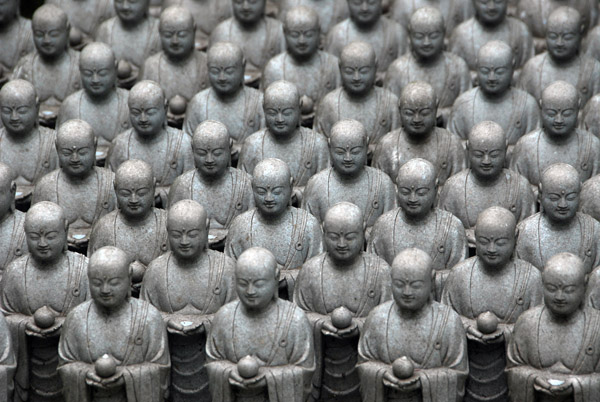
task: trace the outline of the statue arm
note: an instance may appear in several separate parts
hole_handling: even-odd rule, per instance
[[[322,193],[322,188],[319,184],[317,175],[310,178],[304,190],[304,193],[302,199],[302,209],[304,209],[320,221],[322,220],[322,216],[320,210],[319,203],[319,198]]]
[[[452,107],[447,125],[447,130],[456,135],[460,138],[463,145],[466,143],[468,136],[468,132],[467,125],[465,121],[465,113],[463,109],[467,104],[467,100],[462,97],[466,94],[463,94],[463,96],[459,96]]]
[[[386,390],[383,381],[384,374],[391,372],[391,364],[385,362],[380,354],[380,349],[386,346],[385,339],[379,339],[384,335],[380,332],[384,331],[388,323],[384,322],[376,315],[381,306],[370,313],[365,322],[362,329],[358,347],[358,357],[357,370],[359,375],[364,401],[375,402],[386,402]]]
[[[245,227],[244,222],[245,215],[243,214],[237,216],[233,221],[229,229],[225,244],[224,251],[226,255],[236,260],[239,256],[245,249],[242,243],[242,237],[247,231]]]
[[[521,204],[520,213],[521,214],[517,217],[517,221],[521,221],[526,218],[536,213],[537,201],[535,196],[530,185],[526,178],[520,175],[519,179],[520,195],[519,199]],[[513,172],[512,174],[518,174]]]
[[[545,377],[545,371],[532,367],[528,357],[528,341],[531,336],[535,336],[537,332],[530,323],[530,314],[525,313],[518,320],[513,329],[513,334],[507,347],[507,366],[506,370],[509,387],[511,391],[511,400],[515,402],[535,402],[535,397],[534,384],[535,380],[538,376]]]
[[[52,184],[52,179],[57,180],[57,177],[51,172],[41,177],[37,184],[35,185],[34,190],[32,196],[31,205],[35,204],[42,201],[49,201],[54,202],[57,198],[51,196],[54,191]]]
[[[392,180],[387,174],[382,172],[383,178],[383,189],[382,193],[383,207],[382,214],[397,208],[397,203],[396,188]]]
[[[310,239],[308,252],[305,259],[315,256],[323,252],[323,247],[322,232],[321,227],[317,219],[310,214],[308,218],[309,222],[308,223],[310,232],[308,235],[308,239]]]
[[[183,124],[182,130],[188,135],[192,137],[194,133],[196,128],[200,123],[199,109],[201,111],[202,106],[199,93],[194,96],[190,101],[188,105]]]
[[[29,53],[23,57],[21,57],[14,68],[11,76],[11,80],[19,79],[32,80],[31,73],[31,62],[33,53]]]
[[[451,233],[454,233],[448,237],[452,242],[446,246],[450,248],[450,255],[446,263],[445,269],[450,269],[460,262],[464,260],[468,257],[468,244],[465,231],[461,221],[457,218],[453,216],[452,219],[452,224]]]
[[[8,326],[5,320],[0,313],[0,402],[6,402],[13,400],[8,398],[12,395],[14,387],[13,380],[14,373],[16,369],[16,361],[11,338]]]
[[[191,137],[186,135],[183,132],[182,144],[180,158],[183,167],[180,173],[180,175],[186,172],[195,168],[194,158],[193,154],[191,141]]]

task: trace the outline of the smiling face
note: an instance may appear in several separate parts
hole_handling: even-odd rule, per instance
[[[469,135],[468,144],[468,150],[471,172],[479,179],[483,181],[492,180],[496,179],[502,172],[505,164],[506,150],[506,137],[503,129],[496,122],[486,121],[478,124],[474,127]]]
[[[24,228],[26,235],[27,245],[32,258],[37,262],[43,265],[52,263],[58,260],[64,252],[66,248],[67,236],[67,231],[66,222],[62,208],[56,204],[48,202],[40,202],[31,207],[26,215]]]
[[[127,255],[121,250],[114,247],[103,247],[96,251],[89,260],[88,273],[89,286],[91,296],[96,306],[106,311],[113,311],[117,309],[125,303],[129,296],[131,277],[129,271],[129,261]]]
[[[353,204],[343,202],[335,205],[328,210],[325,216],[323,224],[324,238],[325,247],[329,256],[337,263],[341,265],[348,264],[352,262],[361,254],[364,244],[363,216],[359,208]]]
[[[318,15],[313,9],[305,7],[298,7],[289,11],[286,15],[284,23],[284,31],[287,47],[287,52],[297,59],[305,59],[315,54],[318,50],[320,39],[320,29]]]
[[[548,135],[555,137],[565,137],[573,133],[577,125],[577,120],[579,109],[579,96],[576,88],[568,83],[561,81],[556,81],[545,89],[542,94],[541,107],[541,117],[543,128]]]
[[[276,159],[266,159],[258,163],[254,170],[253,175],[252,185],[254,196],[255,204],[259,213],[264,217],[269,218],[275,218],[281,216],[286,210],[290,202],[292,192],[291,177],[288,166],[283,161]]]
[[[208,61],[208,72],[210,82],[213,89],[221,96],[225,96],[236,93],[242,87],[244,80],[245,63],[242,52],[238,46],[231,43],[222,42],[216,44],[210,48],[207,55]]]
[[[169,209],[168,214],[167,227],[170,249],[176,258],[183,261],[196,259],[207,247],[208,241],[207,216],[203,207],[194,201],[190,200],[183,200],[176,203]]]
[[[420,311],[429,301],[431,294],[431,274],[432,270],[431,259],[426,253],[418,249],[405,249],[398,254],[394,259],[391,272],[392,280],[392,288],[393,298],[401,311],[414,312]]]
[[[150,0],[114,0],[114,8],[118,18],[123,22],[127,24],[133,24],[138,22],[147,17],[149,8]]]
[[[233,16],[243,25],[252,25],[258,22],[264,16],[266,5],[266,0],[231,0],[232,2]]]
[[[195,38],[195,29],[193,17],[187,9],[179,7],[168,7],[161,15],[160,20],[159,31],[163,52],[170,58],[176,60],[187,58],[194,50]]]
[[[87,123],[81,120],[70,120],[61,125],[57,133],[56,146],[59,160],[59,164],[63,172],[68,176],[76,178],[85,177],[91,172],[95,165],[96,160],[95,156],[96,146],[96,141],[91,126]]]
[[[350,17],[354,23],[360,26],[370,26],[378,21],[382,14],[382,0],[348,0],[348,6]]]
[[[13,80],[4,85],[0,91],[0,110],[2,122],[7,131],[10,135],[17,136],[28,134],[35,127],[37,123],[39,107],[35,91],[33,85],[27,81],[21,80]]]
[[[263,108],[264,110],[266,124],[270,134],[276,136],[287,137],[295,131],[299,125],[301,114],[299,102],[299,95],[296,86],[290,82],[282,81],[277,81],[270,85],[265,91]]]
[[[58,7],[51,5],[44,5],[35,12],[32,19],[32,26],[34,43],[38,53],[43,58],[53,59],[63,54],[67,49],[69,37],[69,26],[66,14]]]
[[[513,54],[511,48],[503,42],[494,41],[488,43],[481,48],[478,54],[477,67],[477,75],[479,84],[482,91],[487,95],[494,96],[503,94],[510,88],[513,75]]]
[[[154,81],[142,81],[134,86],[131,90],[128,101],[131,123],[137,134],[143,137],[151,137],[160,133],[166,125],[166,110],[167,110],[164,93],[160,87]]]
[[[102,98],[114,90],[117,78],[114,54],[109,46],[99,43],[93,43],[88,45],[82,50],[79,65],[82,85],[87,94],[95,98]]]
[[[235,273],[236,289],[238,297],[246,310],[257,313],[265,310],[274,300],[277,296],[279,281],[279,274],[275,258],[268,250],[260,248],[250,248],[242,253],[238,259],[236,265]]]
[[[436,189],[436,176],[434,166],[428,161],[421,159],[412,159],[400,168],[398,174],[397,179],[398,197],[399,205],[407,216],[414,219],[422,219],[431,211],[435,201]]]
[[[476,245],[476,251],[477,255],[485,267],[496,269],[504,267],[511,259],[515,245],[516,221],[513,214],[508,210],[498,207],[492,207],[482,212],[478,217],[475,231]]]
[[[425,60],[433,58],[437,56],[443,52],[444,40],[444,24],[442,15],[438,9],[431,7],[423,7],[414,12],[410,19],[409,28],[411,47],[416,58]]]
[[[436,106],[437,101],[434,90],[429,84],[422,82],[416,82],[406,86],[402,93],[400,101],[400,114],[402,126],[405,133],[413,138],[425,137],[434,130],[436,122],[437,107]]]
[[[120,165],[115,175],[115,188],[118,206],[121,213],[129,220],[137,220],[142,219],[149,214],[154,205],[154,178],[151,166],[143,161],[137,160],[129,160]]]
[[[353,120],[344,120],[336,123],[332,129],[329,143],[330,153],[330,157],[334,170],[342,176],[351,177],[355,177],[362,172],[367,161],[368,144],[365,127],[357,121]]]
[[[543,212],[550,221],[557,224],[569,223],[576,215],[579,206],[580,198],[581,185],[578,173],[576,169],[569,165],[560,163],[552,165],[543,171],[541,182],[541,197],[540,201]]]
[[[577,55],[580,47],[582,38],[581,31],[582,24],[580,14],[574,9],[567,7],[560,7],[551,13],[548,19],[546,35],[546,43],[548,52],[553,59],[559,61],[566,61],[570,60]]]
[[[546,307],[550,310],[552,314],[558,317],[567,318],[577,311],[582,305],[584,299],[586,288],[586,273],[583,263],[579,257],[569,253],[560,253],[550,258],[544,268],[542,276],[543,283],[544,303]]]
[[[377,67],[375,53],[371,45],[363,42],[353,42],[345,47],[340,56],[339,62],[342,81],[343,86],[346,92],[352,96],[362,96],[369,92],[373,87],[375,82]]]
[[[198,171],[203,177],[209,178],[217,178],[222,176],[227,170],[230,165],[231,156],[230,151],[230,138],[227,129],[222,123],[214,121],[205,121],[197,127],[193,137],[193,148],[195,165]]]
[[[495,26],[501,23],[505,19],[508,6],[508,0],[473,0],[473,3],[477,20],[483,25],[491,26]]]

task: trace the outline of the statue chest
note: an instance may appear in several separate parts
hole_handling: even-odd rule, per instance
[[[271,350],[275,343],[278,330],[277,325],[277,314],[267,314],[258,318],[248,317],[238,312],[234,325],[234,335],[232,338],[234,357],[238,360],[247,355],[254,355],[264,361],[268,361],[270,356]]]
[[[216,186],[205,186],[197,182],[193,187],[192,194],[192,199],[202,205],[205,209],[210,220],[211,218],[211,228],[218,228],[225,224],[232,208],[236,208],[232,203],[232,196],[234,192],[241,191],[240,189],[234,189],[233,186],[232,179],[228,178],[226,182]]]
[[[303,153],[303,145],[302,136],[297,132],[291,142],[283,143],[278,143],[272,140],[270,136],[265,133],[262,144],[262,159],[271,158],[277,158],[282,160],[287,163],[294,178],[298,178],[299,173],[301,169],[301,165],[304,161],[302,157]]]
[[[432,250],[433,245],[437,232],[435,218],[422,225],[410,225],[401,221],[395,226],[393,235],[394,243],[394,250],[399,251],[408,248],[419,248],[427,251]]]
[[[109,354],[119,361],[124,360],[128,345],[132,322],[130,310],[128,308],[125,314],[121,314],[117,316],[99,316],[91,312],[87,322],[88,330],[88,344],[90,355],[94,361],[105,354]]]
[[[19,54],[20,49],[19,46],[20,45],[19,35],[23,35],[25,30],[21,28],[19,23],[17,21],[8,31],[0,33],[0,43],[2,43],[2,47],[0,51],[0,64],[2,67],[13,68],[19,58],[24,56],[27,54]],[[10,73],[10,71],[3,71],[4,74]]]
[[[537,164],[537,170],[541,176],[541,174],[545,168],[555,163],[567,163],[577,168],[575,169],[581,170],[578,161],[580,148],[578,136],[574,133],[571,133],[572,137],[568,143],[558,145],[550,143],[543,138],[543,137],[539,139],[536,152],[529,153],[529,157],[532,163]]]
[[[499,277],[489,277],[482,275],[479,269],[473,271],[468,293],[470,306],[473,312],[473,318],[484,312],[489,311],[493,312],[496,316],[502,319],[506,317],[507,311],[515,296],[515,274],[514,269],[512,266],[505,274]]]
[[[145,265],[149,264],[154,258],[162,252],[161,247],[161,239],[158,239],[158,231],[153,218],[143,225],[139,226],[125,226],[117,225],[115,243],[117,246],[125,251],[136,260],[140,261]]]
[[[549,368],[554,372],[568,374],[575,366],[580,350],[584,345],[582,344],[585,325],[583,314],[581,315],[572,324],[568,325],[557,324],[546,318],[541,320],[539,331],[539,337],[537,346],[539,350],[540,360],[543,368]]]
[[[211,285],[207,279],[211,277],[209,266],[205,267],[200,267],[189,270],[185,270],[174,267],[169,268],[167,281],[168,285],[169,300],[172,310],[184,314],[199,314],[207,308],[206,304],[211,297],[213,289],[209,288]]]
[[[151,165],[156,177],[157,181],[161,181],[166,162],[171,155],[168,155],[168,136],[167,132],[159,133],[160,140],[149,143],[145,143],[138,141],[132,134],[128,146],[128,159],[140,159],[145,161]]]
[[[437,340],[432,339],[433,320],[433,316],[430,312],[420,319],[404,320],[399,317],[394,317],[393,322],[388,322],[387,332],[388,336],[387,343],[389,350],[389,355],[392,363],[396,359],[405,356],[410,357],[415,363],[419,364],[423,363],[429,344]]]
[[[362,210],[365,215],[368,214],[369,202],[372,198],[372,194],[375,190],[371,185],[368,174],[363,174],[359,181],[354,183],[346,184],[341,182],[331,175],[329,177],[326,184],[326,188],[322,188],[323,195],[327,197],[326,202],[322,211],[323,216],[320,218],[324,218],[327,209],[339,202],[349,202],[355,204]]]
[[[72,90],[69,86],[71,79],[71,75],[77,71],[78,66],[71,66],[71,57],[65,56],[60,61],[55,64],[42,63],[39,57],[34,57],[33,61],[31,82],[34,83],[38,96],[41,101],[45,101],[52,97],[56,98],[57,100],[62,101]]]
[[[217,100],[210,96],[205,107],[206,119],[219,121],[226,125],[231,137],[237,140],[244,130],[245,123],[244,118],[246,107],[246,98],[242,92],[242,96],[237,97],[233,102],[224,103]]]
[[[23,184],[27,185],[32,183],[36,179],[35,175],[40,151],[40,146],[39,135],[31,135],[31,140],[23,143],[15,143],[7,139],[6,135],[0,136],[0,162],[10,166],[18,175],[17,184]]]
[[[251,233],[248,234],[250,238],[250,247],[264,247],[271,251],[275,256],[278,263],[283,265],[285,262],[291,247],[293,226],[291,220],[291,219],[279,224],[273,225],[257,224],[257,219],[254,219],[254,223],[251,227]]]
[[[379,129],[378,124],[380,119],[378,119],[380,113],[379,108],[380,106],[375,95],[361,99],[361,101],[350,101],[341,97],[338,103],[338,115],[336,121],[344,119],[353,119],[362,123],[366,128],[370,135],[374,135],[373,131],[377,131]],[[383,117],[387,115],[387,111],[383,111],[382,116]]]
[[[95,135],[99,138],[99,142],[109,145],[109,142],[121,131],[127,127],[127,124],[123,125],[124,120],[122,121],[119,119],[121,112],[119,108],[119,102],[116,96],[112,96],[108,102],[101,104],[91,104],[82,97],[79,104],[78,117],[92,126]]]
[[[69,269],[67,259],[61,262],[64,266],[43,270],[35,269],[30,265],[26,268],[25,281],[25,297],[30,310],[33,312],[42,307],[47,306],[58,312],[62,312],[67,294],[72,289],[68,289],[68,275]]]
[[[357,313],[363,294],[365,285],[364,280],[364,268],[362,269],[355,269],[349,272],[335,272],[331,269],[325,269],[322,278],[322,283],[326,286],[326,290],[321,287],[322,294],[317,296],[323,299],[326,309],[326,313],[330,313],[335,309],[341,306],[345,307],[353,313]]]
[[[90,180],[79,185],[72,184],[58,178],[57,180],[56,195],[58,204],[63,207],[67,218],[70,224],[79,221],[89,227],[93,224],[94,219],[97,206],[97,200],[99,195],[98,182],[94,175]]]
[[[124,59],[130,61],[134,64],[139,67],[143,66],[144,61],[147,56],[150,49],[149,41],[153,40],[155,36],[151,32],[149,27],[150,23],[148,20],[143,23],[137,28],[132,30],[124,30],[119,27],[118,24],[114,24],[110,36],[110,45],[114,52],[117,60]]]

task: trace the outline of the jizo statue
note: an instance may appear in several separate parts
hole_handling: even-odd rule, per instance
[[[473,16],[475,12],[472,0],[461,1],[449,0],[394,0],[391,5],[390,12],[390,17],[403,26],[408,26],[411,17],[416,10],[425,7],[433,7],[438,8],[444,17],[446,25],[446,35],[450,36],[456,27],[462,22],[467,20]]]
[[[0,4],[0,40],[3,44],[0,54],[0,84],[5,83],[11,75],[13,69],[20,58],[25,56],[34,49],[32,37],[31,21],[21,17],[19,12],[20,0],[7,0]]]
[[[312,9],[319,14],[320,39],[324,39],[327,34],[334,25],[348,18],[349,12],[347,0],[335,0],[331,1],[325,0],[278,0],[279,18],[285,23],[288,13],[293,9],[297,7],[306,7]]]
[[[6,321],[3,315],[0,315],[0,384],[2,387],[0,393],[0,398],[2,398],[6,401],[13,401],[14,383],[14,375],[16,368],[16,360],[10,330]]]

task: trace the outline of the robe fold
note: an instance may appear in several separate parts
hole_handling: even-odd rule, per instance
[[[434,302],[424,308],[429,309],[428,316],[433,324],[428,329],[428,333],[410,334],[402,333],[397,330],[402,320],[396,303],[392,300],[377,307],[370,313],[364,325],[359,345],[359,362],[357,366],[361,380],[362,401],[367,402],[385,402],[389,400],[389,394],[393,394],[384,385],[382,380],[385,371],[391,371],[391,366],[395,360],[403,356],[409,357],[415,364],[415,374],[419,376],[421,385],[420,393],[422,402],[461,402],[464,394],[464,384],[468,370],[466,336],[459,316],[447,306]],[[410,356],[402,352],[402,339],[406,336],[427,338],[427,351],[410,351]],[[418,353],[423,359],[417,358]]]
[[[205,89],[210,85],[208,77],[207,57],[204,52],[194,51],[187,60],[176,64],[170,61],[163,51],[146,58],[142,80],[152,80],[159,84],[165,92],[166,99],[169,100],[176,95],[180,95],[187,101],[191,100],[197,93]]]
[[[3,43],[3,51],[0,55],[0,67],[4,77],[1,77],[0,80],[8,78],[20,58],[24,57],[34,49],[33,34],[31,24],[31,20],[18,16],[9,29],[2,33],[0,38]],[[12,43],[8,42],[12,39]]]
[[[26,235],[24,229],[25,213],[15,210],[6,215],[4,219],[0,221],[0,281],[4,271],[13,260],[20,257],[28,252],[28,248],[26,240]]]
[[[276,298],[275,307],[269,311],[268,316],[277,315],[277,325],[271,328],[269,339],[256,339],[255,342],[265,346],[256,356],[267,363],[263,368],[267,384],[265,395],[269,399],[254,399],[271,402],[304,402],[310,390],[310,381],[315,367],[313,341],[310,325],[301,309],[292,303]],[[245,314],[240,301],[234,301],[222,307],[215,316],[207,343],[207,369],[210,381],[210,390],[213,402],[235,402],[238,393],[229,383],[230,374],[239,360],[250,353],[237,345],[239,336],[244,336],[247,342],[252,340],[254,334],[245,332],[244,328],[236,328],[236,316]],[[267,320],[264,316],[252,320]],[[235,331],[240,331],[239,335]]]
[[[122,335],[128,338],[126,355],[123,361],[118,361],[118,365],[123,368],[124,390],[127,402],[163,402],[168,392],[168,377],[170,364],[168,343],[165,327],[159,312],[145,301],[129,298],[127,302],[131,310],[132,323],[130,332]],[[99,334],[88,334],[89,321],[98,320],[99,312],[91,300],[75,308],[66,319],[59,347],[59,372],[65,386],[64,394],[66,402],[93,402],[92,393],[85,381],[87,371],[103,353],[91,348],[88,339]]]
[[[0,402],[13,402],[13,398],[14,384],[13,379],[17,364],[13,348],[12,339],[8,325],[3,315],[0,313]]]

